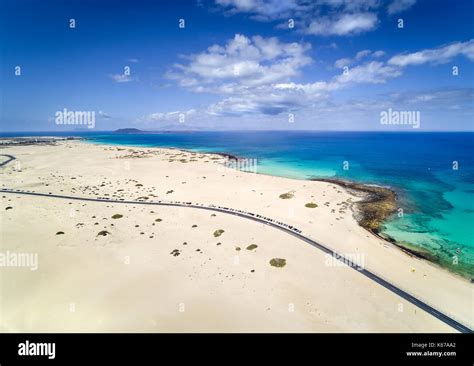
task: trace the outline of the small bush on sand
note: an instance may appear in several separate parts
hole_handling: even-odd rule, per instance
[[[163,220],[161,218],[157,218],[156,220],[155,218],[155,222],[160,222]]]
[[[178,249],[174,249],[170,254],[174,256],[179,256],[180,254],[180,250]]]
[[[123,217],[123,215],[119,214],[114,214],[112,217],[112,219],[118,219]]]
[[[315,208],[319,206],[315,203],[311,202],[306,204],[305,203],[305,207],[310,208]]]
[[[249,250],[253,250],[257,248],[258,246],[256,244],[252,244],[250,245],[245,249]]]
[[[294,193],[292,192],[288,192],[286,193],[280,194],[279,198],[282,199],[290,199],[294,197]]]
[[[270,260],[270,265],[276,267],[284,267],[286,264],[286,260],[281,258],[274,258]]]
[[[214,237],[218,237],[222,235],[224,232],[224,230],[220,229],[217,230],[213,233]]]
[[[110,234],[111,234],[111,233],[105,230],[101,231],[96,235],[99,236],[106,236]]]
[[[62,231],[59,231],[55,234],[58,235],[63,235],[66,234]]]

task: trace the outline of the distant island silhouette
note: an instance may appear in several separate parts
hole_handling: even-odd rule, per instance
[[[181,132],[193,132],[201,130],[199,129],[198,129],[186,126],[163,126],[163,129],[150,131],[146,131],[135,128],[121,128],[114,131],[113,132],[113,133],[122,134],[158,134],[169,133],[178,131]]]
[[[118,129],[114,131],[114,133],[129,134],[134,134],[147,133],[151,133],[148,131],[144,131],[134,128],[121,128],[123,129]]]

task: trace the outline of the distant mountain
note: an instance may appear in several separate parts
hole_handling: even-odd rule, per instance
[[[185,132],[190,132],[202,130],[200,127],[186,125],[181,123],[179,124],[172,124],[159,126],[155,129],[151,131],[145,131],[134,128],[123,128],[115,130],[114,133],[127,134],[152,134],[167,133],[176,131]]]
[[[144,131],[134,128],[121,128],[123,129],[118,129],[114,131],[114,133],[129,134],[134,134],[147,133],[149,132]]]

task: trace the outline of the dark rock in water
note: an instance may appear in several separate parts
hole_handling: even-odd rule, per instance
[[[223,152],[213,152],[213,154],[222,156],[223,157],[229,159],[227,160],[231,160],[238,161],[240,158],[238,156]]]
[[[407,254],[418,258],[423,259],[430,261],[434,263],[439,263],[439,259],[436,255],[426,250],[421,249],[423,248],[416,247],[404,241],[398,242],[387,234],[377,235],[380,237],[396,246]]]
[[[360,225],[375,234],[378,234],[379,230],[385,219],[386,219],[396,211],[397,207],[396,203],[397,197],[395,192],[388,188],[368,185],[334,179],[311,179],[315,181],[322,181],[335,184],[344,187],[352,193],[358,196],[363,196],[362,200],[354,203],[355,211],[355,217]]]

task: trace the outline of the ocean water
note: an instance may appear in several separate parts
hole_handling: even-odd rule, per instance
[[[381,233],[389,236],[403,245],[431,253],[433,259],[441,265],[470,278],[474,278],[474,133],[409,133],[284,131],[227,131],[223,132],[185,132],[129,135],[106,132],[82,133],[44,133],[48,135],[71,135],[88,137],[92,143],[99,143],[154,147],[173,147],[202,152],[224,152],[246,158],[257,159],[259,173],[302,179],[321,178],[337,178],[391,187],[397,192],[403,215],[395,215],[386,221]]]

